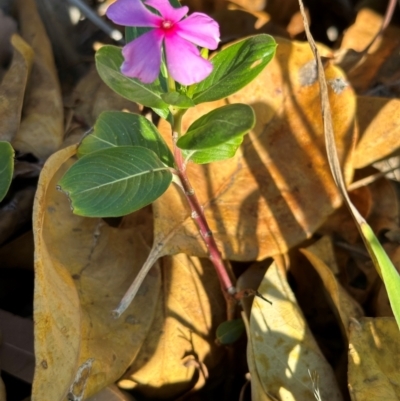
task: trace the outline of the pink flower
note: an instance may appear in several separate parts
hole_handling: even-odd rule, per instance
[[[145,83],[150,83],[156,80],[160,71],[162,50],[164,44],[167,68],[170,75],[174,80],[184,85],[190,85],[202,81],[211,73],[213,67],[209,61],[201,57],[200,52],[197,46],[203,47],[213,50],[217,48],[219,41],[219,27],[216,21],[202,13],[194,13],[186,18],[184,18],[188,11],[188,7],[173,8],[168,0],[146,0],[144,5],[141,0],[118,0],[107,9],[107,16],[117,24],[126,26],[141,27],[148,27],[153,29],[127,44],[122,50],[124,61],[121,67],[121,72],[126,76],[136,78]],[[145,7],[145,3],[159,12],[161,16],[154,14]]]

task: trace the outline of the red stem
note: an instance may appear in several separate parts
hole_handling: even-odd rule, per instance
[[[177,170],[183,189],[184,193],[192,212],[191,216],[195,221],[199,229],[201,235],[207,247],[209,254],[209,258],[214,266],[220,281],[223,290],[232,295],[236,295],[236,289],[231,280],[231,279],[223,262],[222,257],[208,224],[202,207],[199,202],[194,190],[190,183],[190,182],[186,173],[186,165],[183,159],[182,152],[176,145],[178,135],[174,133],[173,147],[174,145],[174,156]]]

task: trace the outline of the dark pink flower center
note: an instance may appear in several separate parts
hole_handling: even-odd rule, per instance
[[[164,20],[162,23],[162,27],[164,30],[168,30],[172,28],[174,24],[173,23],[172,21],[168,20]]]

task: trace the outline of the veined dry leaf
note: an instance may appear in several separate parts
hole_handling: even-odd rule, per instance
[[[351,399],[354,401],[398,401],[400,397],[400,344],[399,329],[394,318],[363,318],[352,323],[350,327],[350,335],[349,358],[348,380]]]
[[[242,261],[259,259],[283,253],[312,235],[315,231],[341,203],[341,197],[331,176],[326,157],[318,85],[312,53],[307,43],[291,42],[277,38],[278,46],[276,56],[267,67],[253,82],[236,94],[228,98],[229,103],[241,102],[254,107],[257,123],[233,159],[204,166],[189,164],[188,174],[197,193],[217,242],[225,258]],[[205,256],[206,252],[197,229],[185,204],[185,200],[176,187],[172,187],[154,203],[156,241],[164,244],[164,254],[186,253],[197,256]],[[325,68],[326,77],[334,83],[328,94],[336,117],[334,121],[337,146],[347,182],[351,181],[352,173],[351,156],[355,134],[354,129],[355,95],[348,86],[338,90],[334,82],[344,82],[343,72],[329,64]],[[221,105],[222,101],[200,105],[186,114],[183,123],[185,131],[196,116],[203,114]],[[166,124],[160,127],[167,141],[171,136],[170,129]],[[322,48],[325,55],[329,51]]]
[[[207,369],[214,368],[220,361],[224,349],[215,345],[215,334],[218,324],[226,319],[226,304],[221,292],[220,285],[212,264],[206,259],[200,259],[181,254],[171,257],[164,257],[159,261],[163,279],[163,290],[160,295],[156,315],[146,340],[128,373],[130,380],[137,383],[135,387],[149,398],[175,398],[179,395],[190,390],[196,385],[196,381],[204,382],[207,378]]]
[[[32,65],[34,55],[31,47],[18,35],[14,34],[11,39],[11,43],[13,47],[13,58],[9,68],[2,80],[0,87],[0,140],[5,141],[11,141],[19,129],[21,117],[21,113],[27,81]]]
[[[343,400],[331,367],[325,359],[307,325],[294,296],[285,278],[277,267],[275,262],[268,269],[258,290],[260,294],[272,302],[272,306],[258,297],[254,298],[249,320],[248,335],[249,340],[247,354],[251,377],[257,378],[252,383],[252,394],[253,400],[268,400],[268,397],[288,401],[308,401],[314,399],[313,384],[309,375],[315,372],[319,375],[319,388],[322,400]]]
[[[359,96],[357,100],[358,105],[357,110],[357,117],[360,135],[360,139],[356,146],[353,160],[355,168],[361,168],[370,165],[379,160],[387,157],[400,148],[400,139],[398,133],[400,126],[400,117],[399,113],[400,103],[400,99],[393,99]]]
[[[349,334],[349,329],[352,319],[357,319],[365,315],[361,307],[346,291],[337,280],[334,273],[338,271],[336,264],[332,243],[330,237],[322,237],[320,240],[305,249],[300,249],[315,269],[320,277],[325,288],[334,306],[334,311],[338,317],[342,325],[344,337],[348,338]]]
[[[32,48],[35,54],[34,62],[25,100],[22,119],[19,131],[14,138],[12,143],[15,149],[24,153],[31,153],[40,159],[45,159],[61,146],[64,131],[63,122],[63,106],[61,92],[50,43],[36,8],[35,0],[17,0],[20,31],[23,38]]]
[[[56,153],[47,161],[41,173],[34,207],[33,220],[35,243],[35,292],[34,305],[36,366],[32,400],[64,401],[68,393],[87,397],[114,382],[123,374],[132,362],[146,338],[154,316],[160,287],[160,271],[154,267],[144,282],[135,300],[121,319],[114,319],[111,313],[142,265],[148,252],[148,244],[151,240],[151,215],[148,208],[126,217],[116,229],[100,219],[83,218],[72,214],[67,196],[56,190],[57,182],[72,163],[71,157],[75,154],[76,146],[71,146]]]

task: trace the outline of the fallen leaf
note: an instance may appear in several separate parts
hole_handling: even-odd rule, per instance
[[[6,391],[3,380],[2,380],[0,376],[0,401],[6,401]]]
[[[263,33],[267,33],[273,36],[288,37],[287,32],[281,27],[273,22],[268,14],[262,12],[258,12],[250,10],[247,11],[239,9],[231,9],[223,10],[213,13],[213,18],[219,23],[222,43],[227,43],[231,41],[240,39],[247,36]]]
[[[249,320],[247,357],[249,362],[250,372],[252,379],[252,394],[253,400],[261,400],[270,398],[291,401],[314,400],[314,390],[310,374],[316,372],[320,378],[319,383],[320,399],[325,400],[343,400],[338,387],[331,367],[325,359],[311,333],[293,294],[286,280],[274,262],[268,269],[258,290],[262,296],[271,301],[272,306],[258,297],[254,298]]]
[[[9,268],[18,268],[30,270],[33,270],[33,256],[34,252],[33,235],[32,231],[29,231],[19,236],[13,240],[8,242],[0,247],[0,259],[2,262],[2,267]]]
[[[339,64],[347,73],[348,78],[355,90],[360,93],[368,89],[376,82],[379,71],[384,62],[395,52],[399,45],[399,39],[400,29],[394,25],[389,25],[380,38],[377,39],[361,60],[359,53],[364,51],[381,28],[384,17],[366,6],[360,9],[355,20],[354,24],[347,29],[341,41],[341,46],[336,55],[339,59]]]
[[[11,375],[27,383],[32,383],[35,363],[33,344],[33,323],[31,319],[20,317],[0,309],[0,316],[1,336],[0,347],[1,369]]]
[[[92,68],[81,80],[74,89],[71,98],[68,102],[73,109],[75,118],[82,124],[87,127],[93,126],[100,114],[104,111],[108,111],[115,110],[120,111],[125,109],[133,113],[140,113],[140,109],[139,105],[128,100],[122,97],[108,87],[101,79],[98,74],[96,69]]]
[[[318,87],[312,53],[307,44],[279,39],[276,56],[261,74],[245,88],[228,98],[229,103],[241,102],[252,106],[256,113],[257,125],[245,139],[244,144],[233,159],[204,166],[189,164],[188,175],[199,197],[207,218],[224,258],[241,261],[251,261],[283,253],[311,236],[315,231],[341,203],[341,197],[332,178],[326,158]],[[182,252],[201,257],[207,254],[180,190],[173,186],[154,203],[156,241],[164,244],[163,254],[173,254]],[[328,91],[335,117],[334,125],[339,155],[344,171],[346,182],[350,182],[352,175],[351,155],[355,136],[354,127],[355,97],[350,87],[345,87],[342,92]],[[221,105],[223,101],[199,105],[184,116],[183,125],[184,131],[195,118]],[[328,64],[325,70],[328,80],[345,80],[342,71]],[[166,124],[159,126],[165,139],[170,141],[170,128]],[[324,55],[329,51],[323,48]]]
[[[92,397],[88,398],[87,401],[135,401],[135,398],[133,396],[126,392],[121,391],[118,387],[114,385],[110,385],[102,390],[98,393]]]
[[[17,25],[15,20],[8,15],[4,14],[3,9],[0,9],[0,65],[8,64],[12,54],[12,47],[10,43],[10,39],[13,34],[17,32]]]
[[[221,292],[220,285],[212,264],[208,260],[191,257],[182,254],[171,257],[164,257],[159,261],[163,279],[163,290],[160,295],[156,315],[146,340],[134,362],[126,376],[136,383],[135,388],[149,398],[174,398],[194,387],[197,377],[207,376],[206,372],[218,366],[224,353],[224,349],[215,344],[215,333],[218,325],[226,319],[226,306],[224,298]]]
[[[360,137],[355,149],[353,162],[355,168],[362,168],[389,156],[399,149],[400,143],[398,132],[400,125],[400,120],[398,111],[400,106],[400,100],[384,98],[358,96],[357,101],[358,105],[357,110],[357,118],[359,127]]]
[[[9,68],[2,80],[0,87],[0,140],[11,141],[18,131],[20,124],[21,114],[28,77],[31,69],[34,55],[31,47],[18,35],[14,34],[11,39],[11,43],[13,47],[13,58]]]
[[[347,339],[349,335],[349,329],[352,319],[357,319],[365,315],[361,307],[346,291],[341,285],[336,278],[335,273],[338,274],[338,268],[336,264],[332,243],[330,237],[323,237],[312,245],[304,249],[300,249],[316,270],[322,281],[323,285],[333,304],[335,313],[340,321],[344,337]]]
[[[379,401],[384,400],[397,401],[400,397],[400,350],[399,329],[394,318],[362,318],[352,323],[350,329],[349,361],[348,374],[348,381],[351,399],[354,401]]]
[[[33,200],[35,193],[35,187],[31,186],[26,186],[26,187],[16,192],[10,191],[0,209],[0,244],[4,243],[9,238],[31,222],[31,217]]]
[[[111,313],[142,265],[148,251],[148,244],[151,240],[151,215],[148,208],[126,217],[116,228],[99,219],[84,218],[72,214],[67,196],[56,190],[57,183],[73,161],[77,146],[72,146],[56,153],[47,160],[40,176],[33,214],[33,227],[35,243],[35,274],[36,278],[34,306],[36,367],[33,388],[33,399],[64,400],[68,393],[88,397],[119,378],[131,364],[146,338],[152,322],[160,289],[160,276],[158,268],[152,268],[135,300],[120,319],[113,319]]]
[[[33,67],[28,86],[23,111],[23,118],[18,132],[14,138],[12,143],[15,149],[23,153],[31,153],[39,159],[45,159],[60,147],[64,133],[63,118],[63,106],[60,87],[51,47],[48,37],[38,14],[34,0],[18,0],[16,3],[18,11],[19,24],[22,38],[32,47],[35,54]]]

